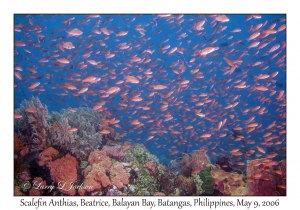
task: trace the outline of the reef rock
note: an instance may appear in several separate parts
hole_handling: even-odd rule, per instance
[[[247,189],[246,184],[243,180],[243,176],[244,175],[233,172],[226,172],[223,170],[213,166],[212,168],[211,166],[211,174],[213,178],[213,184],[215,188],[216,189],[220,191],[223,195],[237,195],[239,196],[248,194],[247,193]]]

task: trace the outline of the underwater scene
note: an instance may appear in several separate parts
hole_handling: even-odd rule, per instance
[[[14,14],[14,138],[14,196],[21,196],[158,196],[286,196],[286,14],[99,14]]]

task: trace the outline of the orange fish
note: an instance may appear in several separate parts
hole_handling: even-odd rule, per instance
[[[255,86],[255,90],[264,91],[268,90],[268,88],[263,86]]]
[[[283,175],[283,172],[280,170],[274,170],[274,174],[275,173],[279,175]]]
[[[197,22],[194,27],[194,29],[200,31],[198,30],[203,30],[204,29],[203,26],[205,24],[205,20],[200,20],[202,21]]]
[[[68,131],[69,133],[74,132],[78,130],[78,128],[72,128],[68,129]]]
[[[200,138],[208,138],[212,135],[208,133],[207,133],[202,135],[201,134]]]
[[[236,33],[237,32],[241,32],[241,29],[240,28],[236,28],[231,31],[232,32]]]
[[[17,113],[14,114],[14,119],[18,119],[22,118],[22,115]]]
[[[25,42],[18,40],[19,41],[15,41],[15,46],[19,46],[18,47],[22,46],[26,46]]]
[[[202,50],[201,50],[199,54],[201,55],[199,56],[204,56],[213,52],[219,49],[219,47],[208,47],[206,48]]]
[[[230,151],[230,153],[234,153],[239,151],[239,149],[234,149]]]
[[[76,109],[72,108],[67,108],[67,110],[68,110],[75,113],[76,111]]]
[[[277,31],[279,32],[285,30],[286,28],[286,24],[284,24],[280,26]]]
[[[64,42],[62,45],[63,48],[67,49],[71,49],[75,48],[75,47],[72,42]]]
[[[201,117],[205,117],[205,114],[201,113],[196,113],[197,116]]]
[[[29,86],[30,91],[31,90],[32,90],[36,88],[36,87],[40,85],[40,82],[36,82],[32,84]]]
[[[68,37],[73,36],[79,36],[83,34],[84,33],[80,30],[76,28],[74,29],[70,30],[72,31],[67,32]]]
[[[280,98],[282,98],[284,94],[284,90],[281,90],[276,98],[278,101],[282,99]]]
[[[286,185],[278,185],[276,186],[282,189],[286,189]]]
[[[247,40],[249,41],[254,39],[258,37],[260,34],[260,32],[254,32]]]
[[[109,134],[111,132],[109,130],[105,129],[102,130],[97,133],[104,134]]]
[[[121,89],[119,87],[115,86],[116,87],[112,87],[107,90],[106,93],[110,95],[111,94],[113,94],[119,92]]]
[[[56,61],[62,64],[67,64],[71,62],[69,60],[65,58],[63,58],[57,59],[59,58],[55,59],[58,60]]]
[[[261,175],[263,174],[257,173],[253,175],[252,178],[255,179],[259,179],[263,176]]]
[[[260,151],[262,153],[266,153],[264,149],[258,146],[257,147],[258,151]]]
[[[237,162],[237,165],[240,166],[244,166],[246,164],[243,162]]]
[[[219,22],[228,22],[229,20],[229,19],[227,16],[223,15],[219,15],[213,18],[215,19],[215,20]]]
[[[128,31],[121,31],[117,33],[116,36],[124,36],[128,34]]]
[[[30,108],[26,108],[25,111],[31,113],[37,113],[38,112],[35,108],[29,107]]]
[[[88,87],[84,87],[78,91],[78,94],[81,94],[87,91],[88,89]]]
[[[18,72],[16,72],[14,73],[16,77],[20,80],[22,80],[22,75]]]
[[[276,51],[278,48],[279,50],[280,44],[277,44],[273,46],[268,52],[270,53]]]
[[[87,82],[87,83],[95,81],[97,78],[94,76],[90,76],[82,80],[82,82]]]
[[[154,88],[154,90],[162,90],[167,88],[167,86],[163,85],[155,85]]]
[[[234,156],[240,156],[244,153],[240,152],[239,152],[230,153]]]
[[[258,45],[261,43],[257,41],[252,43],[248,46],[248,49],[258,47]]]
[[[180,151],[176,150],[173,150],[170,154],[171,156],[176,154]]]
[[[127,144],[122,147],[122,152],[124,152],[132,147],[131,146],[130,144]]]
[[[139,80],[133,76],[125,76],[126,81],[131,83],[135,84],[139,83]]]

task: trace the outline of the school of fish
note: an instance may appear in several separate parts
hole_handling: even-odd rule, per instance
[[[158,154],[167,152],[171,158],[185,151],[207,146],[209,156],[229,156],[233,165],[245,166],[247,159],[268,158],[271,165],[284,158],[286,153],[286,94],[285,85],[286,65],[286,20],[284,14],[273,20],[265,20],[264,15],[176,15],[170,14],[148,15],[16,15],[14,27],[15,40],[14,47],[15,106],[19,107],[20,101],[37,95],[52,111],[57,105],[74,113],[79,106],[89,107],[93,110],[104,112],[113,128],[124,136],[124,141],[140,142]],[[232,27],[231,22],[239,19],[242,24]],[[33,108],[26,108],[26,112],[36,113]],[[70,128],[69,132],[75,132],[78,128]],[[14,118],[23,117],[15,113]],[[100,133],[105,134],[110,131],[104,130]],[[57,24],[49,24],[50,20]]]

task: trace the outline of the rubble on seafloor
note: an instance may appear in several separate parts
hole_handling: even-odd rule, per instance
[[[47,107],[41,104],[37,98],[33,98],[32,101],[27,101],[26,106],[40,110],[36,113],[26,112],[23,106],[17,111],[23,115],[22,123],[15,121],[14,146],[14,188],[14,195],[24,195],[36,196],[43,195],[81,195],[134,196],[165,195],[169,196],[188,195],[286,195],[286,161],[273,161],[267,158],[252,160],[247,162],[246,174],[232,170],[224,170],[218,165],[212,165],[206,149],[195,150],[190,153],[184,153],[178,158],[172,160],[168,166],[161,164],[156,156],[152,155],[142,144],[134,144],[130,142],[122,142],[121,135],[114,131],[103,113],[95,115],[89,113],[84,109],[78,109],[81,113],[80,117],[71,114],[72,123],[68,121],[68,114],[66,110],[61,113],[48,113]],[[88,128],[78,121],[87,122],[90,116],[93,120],[88,125],[89,132],[83,130]],[[73,133],[68,132],[75,122],[78,127],[78,133]],[[98,137],[101,138],[91,147],[84,147]],[[111,135],[99,134],[98,131],[105,128]],[[74,143],[74,138],[82,146],[74,151],[78,143]],[[227,159],[222,158],[223,162]],[[27,123],[23,119],[27,119]]]

